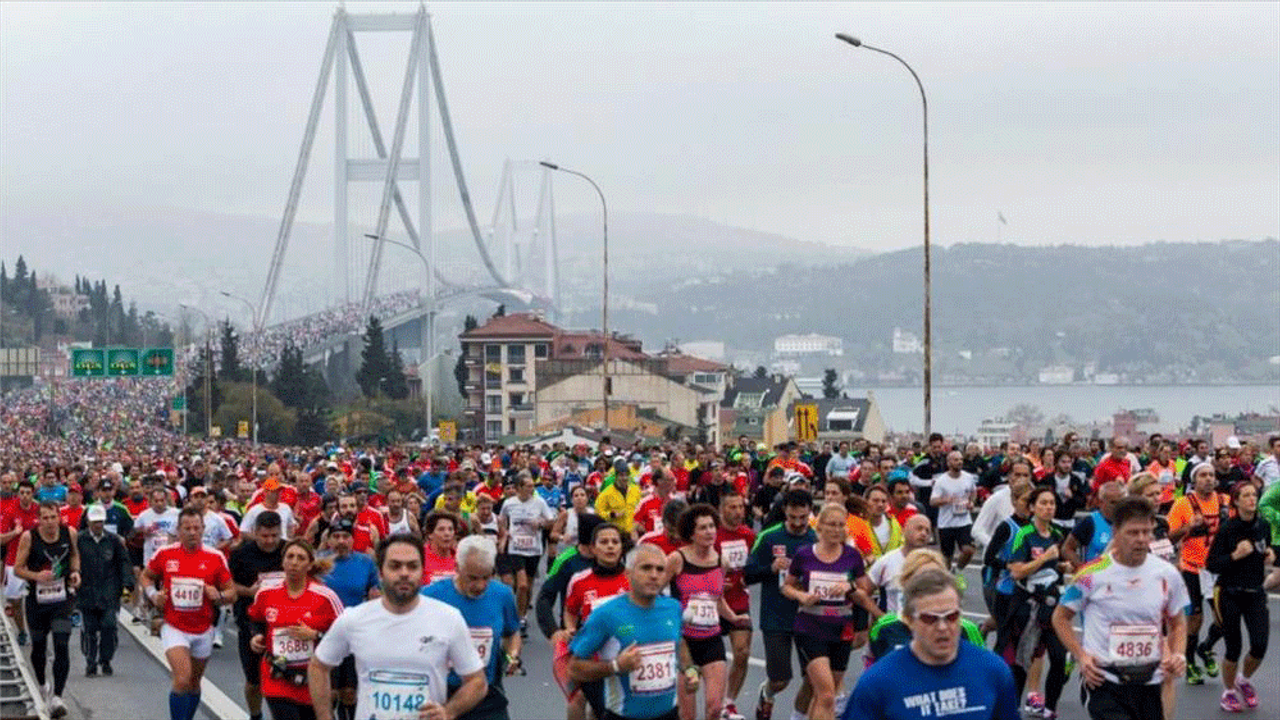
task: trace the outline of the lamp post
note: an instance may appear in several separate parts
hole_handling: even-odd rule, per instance
[[[577,176],[587,181],[594,188],[600,199],[602,206],[602,255],[603,277],[602,306],[602,333],[603,337],[602,354],[602,383],[601,387],[603,416],[602,429],[606,435],[609,430],[609,388],[608,343],[610,339],[608,321],[609,276],[608,265],[608,222],[607,203],[604,195],[597,183],[585,174],[547,161],[541,161],[540,165],[549,169]]]
[[[206,440],[211,436],[211,417],[212,413],[211,402],[211,378],[212,370],[210,333],[212,326],[204,312],[192,306],[180,303],[180,307],[185,310],[193,311],[200,315],[205,323],[205,371],[204,375],[205,395],[204,411],[206,422]],[[184,410],[184,419],[186,414]]]
[[[932,355],[931,332],[931,271],[930,248],[929,181],[928,128],[928,112],[927,97],[922,83],[916,71],[904,60],[892,52],[876,47],[867,45],[857,38],[844,33],[836,33],[835,38],[854,47],[859,47],[891,57],[907,69],[915,81],[920,92],[923,112],[923,203],[924,233],[923,237],[924,289],[923,341],[924,345],[923,370],[924,433],[926,437],[931,433],[931,361]]]
[[[378,240],[398,246],[414,253],[422,263],[427,282],[427,288],[423,293],[425,308],[425,317],[420,323],[421,332],[420,345],[423,361],[421,365],[425,404],[424,417],[424,432],[427,439],[431,438],[433,411],[433,402],[434,378],[431,365],[434,354],[434,326],[435,300],[432,288],[433,278],[429,261],[419,249],[409,244],[365,232],[364,237],[374,240]]]
[[[258,375],[260,360],[260,326],[257,316],[257,311],[253,304],[244,298],[226,291],[220,291],[220,294],[230,299],[236,300],[244,304],[250,313],[254,340],[253,345],[254,361],[251,369],[252,377],[252,442],[255,448],[258,444]]]

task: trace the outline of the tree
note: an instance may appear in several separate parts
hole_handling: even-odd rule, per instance
[[[1015,423],[1025,428],[1029,428],[1041,424],[1044,419],[1044,415],[1038,406],[1028,403],[1019,403],[1009,409],[1006,413],[1006,418],[1010,421]]]
[[[229,319],[222,322],[221,345],[221,373],[226,380],[237,381],[250,379],[241,367],[238,355],[238,347],[239,337]]]
[[[458,385],[459,394],[465,399],[468,395],[466,385],[469,374],[465,356],[461,352],[455,364],[453,373]]]
[[[403,400],[409,396],[409,390],[402,357],[398,348],[398,344],[393,344],[393,348],[387,357],[387,370],[382,382],[382,389],[386,396],[394,400]]]
[[[492,316],[492,318],[502,317],[506,315],[506,311],[505,304],[498,304],[497,308]]]
[[[382,326],[378,318],[370,315],[363,338],[362,363],[356,375],[356,380],[364,397],[372,399],[377,395],[388,372],[388,363]]]
[[[474,316],[469,314],[465,316],[464,323],[464,333],[476,329],[478,326],[478,319]]]
[[[216,367],[213,361],[213,348],[206,345],[201,351],[199,358],[192,369],[195,373],[186,389],[186,396],[188,404],[188,429],[201,435],[204,431],[206,424],[205,391],[205,370],[209,369],[210,404],[215,415],[222,401],[222,396]]]
[[[832,399],[840,397],[840,387],[838,384],[838,376],[836,370],[832,368],[826,368],[824,372],[822,383],[823,398]]]
[[[766,368],[762,365],[756,367],[753,376],[757,379],[763,379],[768,376],[768,372]]]
[[[301,350],[291,342],[287,342],[280,352],[280,361],[270,386],[271,391],[286,407],[297,408],[307,403],[307,377]]]

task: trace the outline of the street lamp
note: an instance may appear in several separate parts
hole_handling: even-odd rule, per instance
[[[211,436],[211,418],[212,414],[211,401],[211,385],[212,369],[210,333],[212,326],[207,315],[202,311],[192,306],[180,303],[179,305],[182,309],[195,312],[201,316],[205,323],[206,332],[205,355],[205,371],[204,375],[205,385],[205,395],[204,412],[206,420],[206,439]],[[185,421],[186,410],[184,410],[184,425]]]
[[[257,311],[253,304],[244,298],[226,291],[220,291],[220,294],[226,297],[243,303],[249,311],[254,335],[253,349],[254,359],[252,370],[252,441],[254,446],[258,446],[258,373],[260,361],[260,326],[257,316]]]
[[[364,237],[374,240],[381,240],[408,250],[415,254],[422,262],[427,281],[427,288],[423,293],[426,318],[420,322],[420,345],[423,361],[421,365],[424,385],[425,408],[424,429],[428,441],[431,437],[433,410],[433,390],[434,380],[431,364],[434,354],[434,326],[435,300],[432,288],[432,274],[430,264],[419,248],[399,241],[365,232]]]
[[[580,177],[590,183],[599,196],[602,206],[602,220],[603,224],[602,243],[603,275],[602,310],[602,332],[603,336],[602,361],[602,402],[603,416],[602,429],[606,435],[609,430],[609,413],[608,388],[609,384],[608,351],[609,334],[608,321],[609,274],[608,269],[608,221],[607,204],[603,193],[595,181],[585,174],[547,161],[540,161],[540,165],[549,169],[563,172]]]
[[[911,74],[920,92],[923,111],[923,207],[924,226],[923,247],[924,269],[924,306],[923,329],[924,356],[923,360],[924,432],[926,438],[931,432],[931,359],[932,355],[931,334],[931,278],[930,243],[928,132],[928,110],[927,99],[923,85],[917,73],[907,62],[897,55],[889,51],[865,44],[859,39],[844,33],[836,33],[835,38],[854,47],[859,47],[889,56],[905,67]]]

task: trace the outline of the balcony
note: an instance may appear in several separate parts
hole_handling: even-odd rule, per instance
[[[535,405],[528,403],[522,403],[520,404],[513,404],[508,406],[508,411],[514,413],[531,413],[535,411]]]

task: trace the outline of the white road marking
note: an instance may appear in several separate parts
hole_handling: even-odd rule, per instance
[[[209,714],[219,720],[248,720],[248,713],[205,676],[201,681],[201,703]],[[160,639],[151,635],[147,625],[136,625],[132,623],[133,615],[122,607],[118,614],[118,622],[139,644],[140,646],[168,671],[170,667],[165,655]]]

